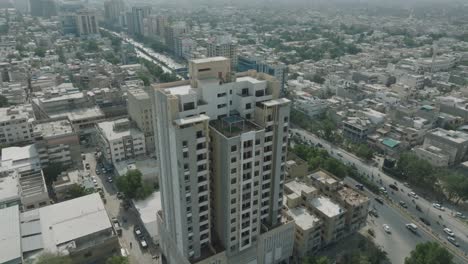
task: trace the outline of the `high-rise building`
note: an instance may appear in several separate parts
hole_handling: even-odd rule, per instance
[[[245,71],[253,69],[259,72],[263,72],[275,77],[280,81],[281,85],[281,89],[284,91],[287,78],[287,74],[288,70],[287,66],[283,63],[274,61],[270,61],[259,58],[247,56],[238,56],[238,71]]]
[[[165,27],[164,30],[164,37],[166,45],[172,50],[175,51],[176,49],[176,38],[188,32],[188,28],[185,22],[183,21],[179,21]]]
[[[123,15],[125,10],[125,5],[123,1],[124,0],[108,0],[104,2],[104,11],[106,21],[112,24],[120,24]]]
[[[283,217],[281,212],[288,136],[290,101],[284,98],[278,98],[280,86],[279,82],[271,76],[253,71],[233,75],[229,59],[222,56],[189,61],[190,80],[161,84],[154,86],[153,106],[156,152],[159,159],[162,212],[158,212],[158,224],[161,235],[161,251],[168,263],[287,263],[292,253],[294,237],[294,224]]]
[[[53,0],[30,0],[30,11],[32,16],[43,17],[49,17],[56,16],[57,14],[57,9],[56,2]]]
[[[220,56],[225,57],[230,59],[231,67],[232,70],[236,70],[238,62],[237,45],[232,39],[230,35],[225,35],[221,36],[217,36],[216,38],[212,39],[208,42],[207,53],[207,57],[215,57]]]
[[[97,15],[94,11],[88,10],[80,10],[76,15],[76,19],[77,31],[79,36],[90,36],[99,35],[99,27]]]
[[[128,28],[129,34],[134,35],[143,35],[144,31],[144,19],[150,15],[152,10],[150,6],[146,6],[144,7],[132,7],[132,11],[131,12],[127,14],[127,18]]]

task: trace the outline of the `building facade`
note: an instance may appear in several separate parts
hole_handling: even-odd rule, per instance
[[[281,214],[288,132],[290,100],[279,98],[279,82],[270,76],[251,72],[235,76],[231,72],[231,65],[229,59],[218,57],[189,61],[191,80],[158,85],[154,89],[153,113],[155,118],[156,152],[159,157],[162,206],[159,224],[167,239],[161,240],[161,248],[165,259],[170,263],[197,263],[218,256],[221,263],[249,263],[253,261],[276,263],[287,261],[292,253],[294,228],[292,222],[285,220]]]
[[[228,34],[224,36],[219,36],[213,39],[208,42],[207,53],[207,57],[214,57],[221,56],[230,59],[231,68],[234,72],[237,69],[238,59],[237,42],[236,44]]]
[[[138,88],[128,90],[127,95],[127,103],[129,119],[136,124],[137,127],[145,134],[145,139],[146,151],[153,154],[155,145],[154,140],[153,120],[151,99],[148,93],[142,89]]]

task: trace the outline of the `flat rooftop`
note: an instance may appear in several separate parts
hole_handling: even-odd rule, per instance
[[[13,263],[18,263],[12,261],[17,260],[21,260],[22,256],[21,243],[20,218],[20,214],[18,205],[8,207],[0,210],[0,263],[9,263],[10,260]]]
[[[39,123],[35,124],[34,128],[34,132],[37,133],[41,134],[45,138],[61,136],[65,135],[72,134],[74,133],[72,125],[68,120],[58,120],[54,121],[42,123]]]
[[[342,200],[351,205],[356,206],[365,203],[369,201],[369,198],[353,189],[345,186],[338,191],[338,193]]]
[[[33,108],[29,108],[26,106],[13,106],[15,107],[10,107],[0,108],[0,122],[5,122],[13,120],[23,119],[30,120],[34,120],[32,109]]]
[[[309,177],[324,184],[331,185],[336,184],[338,181],[331,175],[325,171],[323,170],[319,170],[309,175]]]
[[[323,196],[319,196],[321,197],[314,198],[309,201],[310,205],[315,208],[327,217],[332,218],[342,214],[345,212],[344,208],[343,208],[338,204],[334,202],[329,198]]]
[[[428,132],[430,133],[429,134],[435,135],[451,141],[455,143],[464,143],[468,141],[468,134],[460,131],[446,130],[439,128]]]
[[[285,98],[278,98],[280,99],[275,99],[267,101],[262,102],[265,106],[269,107],[277,105],[281,105],[290,103],[291,101],[289,99]]]
[[[1,149],[1,155],[2,163],[5,161],[12,160],[13,162],[18,161],[25,160],[37,157],[37,152],[36,148],[34,144],[33,144],[22,147],[9,147]]]
[[[196,94],[196,91],[189,85],[179,85],[181,86],[176,86],[172,87],[164,88],[162,90],[167,93],[173,95],[181,95]]]
[[[197,64],[204,63],[215,62],[224,61],[228,60],[228,59],[224,57],[219,56],[217,57],[212,57],[196,59],[191,60],[191,62]]]
[[[99,129],[105,137],[109,141],[121,139],[122,137],[126,137],[130,136],[135,137],[143,137],[144,135],[142,132],[134,128],[129,127],[126,129],[115,129],[115,125],[119,123],[124,121],[128,122],[130,121],[126,118],[117,120],[101,122],[97,124],[97,125]]]
[[[292,217],[294,220],[296,225],[300,227],[303,230],[308,230],[315,227],[321,223],[321,220],[316,216],[310,213],[309,213],[307,209],[303,207],[297,207],[295,208],[291,208],[286,211],[288,215]]]
[[[19,187],[19,178],[16,171],[11,171],[8,175],[4,177],[0,177],[0,203],[10,201],[17,199],[19,199],[20,188]]]
[[[257,131],[264,130],[260,126],[240,116],[234,115],[228,116],[223,118],[210,121],[210,126],[219,132],[226,137],[229,138],[235,137],[247,132],[253,131]]]
[[[244,81],[252,83],[262,83],[266,82],[263,80],[259,80],[255,78],[249,76],[245,76],[243,77],[238,77],[236,78],[236,82],[242,82]]]
[[[96,106],[94,107],[88,107],[75,109],[71,109],[67,111],[63,111],[55,113],[48,115],[52,118],[64,117],[64,116],[68,117],[71,122],[73,123],[74,121],[86,119],[93,119],[104,118],[104,114],[100,108]]]
[[[127,91],[128,94],[130,94],[136,98],[136,99],[141,100],[149,100],[150,98],[148,93],[144,90],[140,88],[132,88]]]
[[[138,201],[134,200],[134,204],[137,211],[139,215],[141,220],[145,226],[146,229],[152,238],[159,238],[159,232],[157,222],[157,212],[162,210],[161,199],[161,192],[155,192],[144,200]]]
[[[299,182],[295,180],[294,180],[285,184],[285,188],[289,189],[292,192],[300,196],[303,192],[307,194],[315,192],[317,189],[314,187],[310,186],[305,183]]]

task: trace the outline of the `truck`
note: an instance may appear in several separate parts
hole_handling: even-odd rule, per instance
[[[122,229],[118,220],[116,217],[112,217],[111,221],[115,231],[119,236],[122,235]]]

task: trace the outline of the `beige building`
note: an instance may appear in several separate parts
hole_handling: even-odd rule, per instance
[[[129,119],[144,133],[145,137],[145,141],[146,149],[147,153],[153,153],[155,145],[154,138],[153,122],[152,111],[152,106],[150,97],[148,93],[144,90],[140,88],[132,89],[127,91],[128,101],[127,103]]]
[[[228,34],[223,36],[219,36],[213,39],[208,42],[207,53],[207,57],[215,57],[219,56],[227,58],[230,60],[231,68],[234,71],[237,67],[238,59],[237,42],[236,44]]]
[[[253,71],[236,75],[232,74],[230,61],[222,57],[190,60],[189,69],[191,80],[160,84],[154,87],[153,111],[155,115],[156,152],[159,160],[162,201],[162,212],[158,214],[158,222],[161,235],[161,252],[169,263],[287,263],[292,254],[294,237],[294,223],[284,218],[281,212],[282,208],[289,121],[290,100],[278,97],[280,85],[273,77]]]

